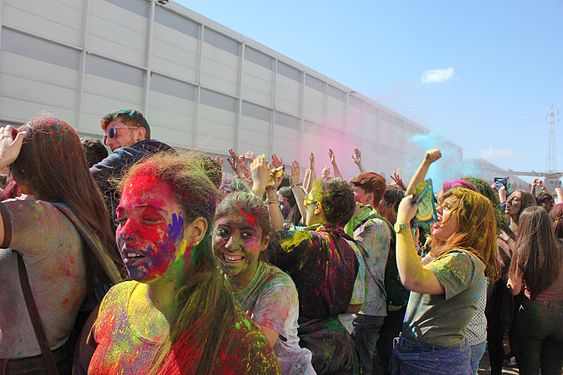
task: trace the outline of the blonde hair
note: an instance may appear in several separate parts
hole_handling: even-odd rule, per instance
[[[451,236],[443,243],[431,250],[430,255],[437,258],[449,252],[456,250],[461,250],[472,254],[479,258],[485,265],[485,275],[492,279],[497,278],[499,272],[498,265],[496,261],[497,255],[497,226],[494,211],[490,202],[486,197],[474,191],[464,188],[455,188],[448,191],[444,194],[444,199],[455,197],[456,203],[450,214],[455,216],[459,224],[459,230]]]

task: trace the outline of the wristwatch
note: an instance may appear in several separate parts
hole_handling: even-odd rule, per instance
[[[396,222],[394,225],[394,230],[396,233],[400,233],[404,230],[406,229],[410,229],[410,224],[408,223],[400,223]]]

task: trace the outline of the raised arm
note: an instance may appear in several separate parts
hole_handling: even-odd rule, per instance
[[[305,218],[305,209],[304,202],[305,192],[302,184],[300,178],[300,166],[297,161],[293,161],[291,165],[291,172],[290,177],[291,185],[291,189],[296,201],[301,217]]]
[[[417,184],[424,180],[431,164],[441,158],[441,153],[439,149],[431,149],[426,151],[425,155],[420,165],[410,181],[405,194],[408,195],[413,193],[413,191]]]
[[[15,128],[9,125],[8,125],[0,129],[0,169],[11,165],[16,159],[20,153],[23,141],[27,134],[26,132],[20,132]],[[7,245],[1,247],[8,247],[9,244],[3,244],[5,240],[4,223],[3,214],[6,209],[1,206],[0,223],[0,245]]]
[[[412,195],[407,195],[400,203],[395,226],[403,226],[402,230],[396,232],[396,260],[400,278],[404,287],[412,291],[422,293],[434,295],[444,293],[444,289],[432,271],[424,266],[418,255],[412,233],[410,229],[409,223],[416,213],[417,205],[412,202]]]
[[[283,229],[284,219],[279,203],[277,195],[277,192],[275,187],[271,185],[267,185],[266,187],[267,201],[267,205],[270,216],[271,225],[274,231],[278,231]]]
[[[330,161],[331,162],[334,173],[334,177],[339,178],[343,178],[341,173],[338,168],[335,155],[333,150],[329,148],[329,153],[328,153]]]
[[[360,172],[360,173],[364,173],[365,171],[364,167],[363,167],[361,159],[361,152],[359,148],[354,148],[352,158],[354,162],[358,168]]]
[[[268,183],[269,175],[269,171],[265,160],[265,156],[262,154],[256,158],[251,162],[250,169],[250,173],[252,177],[252,192],[262,199]]]

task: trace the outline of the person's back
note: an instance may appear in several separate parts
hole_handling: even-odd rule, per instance
[[[41,353],[28,313],[20,284],[16,251],[20,253],[26,265],[32,291],[46,329],[47,338],[53,349],[61,347],[67,340],[82,301],[86,292],[86,263],[81,239],[74,226],[57,208],[48,202],[32,200],[10,200],[2,203],[4,220],[8,220],[15,229],[11,235],[11,240],[4,241],[5,249],[0,249],[0,282],[2,286],[0,294],[0,358],[19,358],[35,356]]]
[[[338,315],[347,312],[355,312],[361,307],[364,295],[363,277],[358,277],[359,260],[354,249],[357,245],[343,230],[343,226],[352,216],[355,204],[352,189],[345,181],[336,179],[328,182],[315,182],[306,200],[306,221],[308,228],[297,230],[288,230],[279,232],[281,238],[280,243],[271,259],[272,263],[288,273],[294,281],[299,294],[299,331],[300,344],[313,352],[313,366],[318,374],[349,374],[358,372],[358,363],[352,338],[338,319]],[[351,307],[357,310],[351,311]]]
[[[30,287],[47,340],[45,346],[52,350],[54,359],[60,366],[64,361],[71,332],[79,309],[88,291],[93,289],[97,282],[114,282],[121,279],[116,265],[120,262],[110,228],[108,215],[101,195],[88,169],[78,135],[72,127],[63,121],[49,116],[42,116],[32,120],[18,131],[8,126],[1,130],[0,143],[1,164],[10,166],[11,172],[22,193],[21,198],[0,203],[0,269],[0,281],[3,287],[0,293],[0,367],[4,367],[9,374],[16,374],[37,371],[32,373],[43,373],[45,365],[23,294],[19,265],[23,264],[28,273]],[[98,242],[100,253],[84,245],[75,223],[89,232],[89,238]],[[18,264],[19,255],[24,262]]]

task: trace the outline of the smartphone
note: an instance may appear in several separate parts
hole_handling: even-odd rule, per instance
[[[494,179],[494,183],[497,187],[497,189],[500,189],[503,185],[507,190],[508,188],[508,177],[495,177]]]

